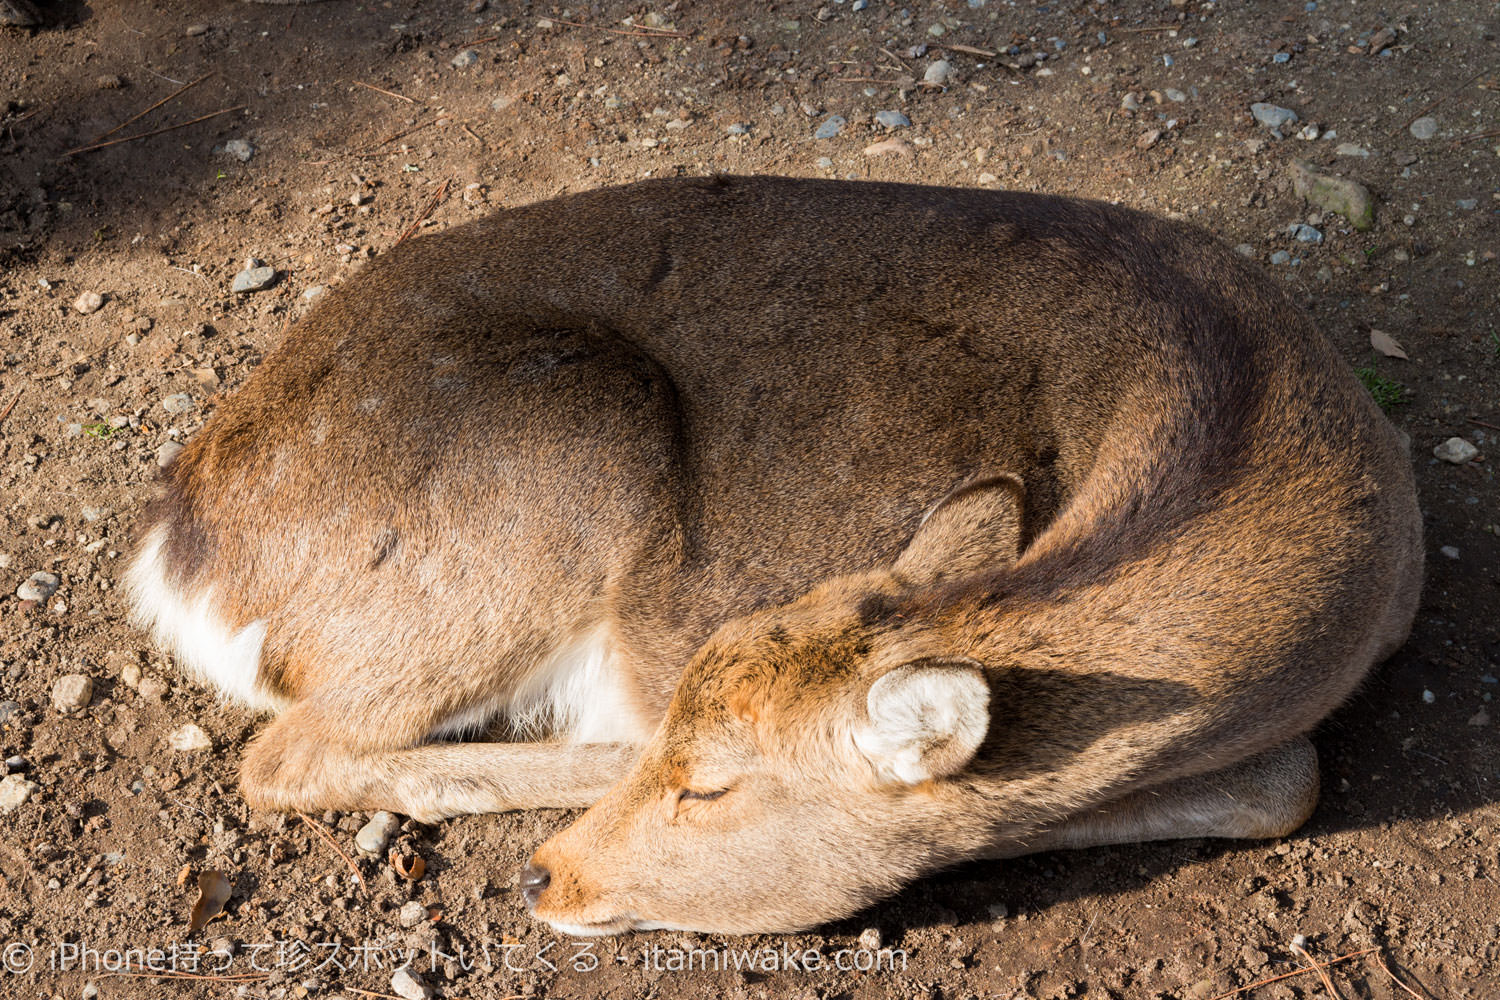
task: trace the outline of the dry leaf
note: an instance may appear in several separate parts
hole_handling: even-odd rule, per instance
[[[198,877],[199,897],[192,909],[189,930],[189,935],[196,935],[215,917],[221,913],[231,894],[231,886],[226,876],[219,871],[206,871]]]
[[[893,138],[878,142],[866,147],[863,151],[866,156],[878,156],[888,154],[895,154],[911,158],[914,154],[910,146],[904,140]]]
[[[1393,338],[1389,334],[1377,329],[1372,329],[1370,335],[1371,346],[1378,352],[1387,357],[1392,357],[1404,360],[1409,360],[1408,356],[1403,347]]]
[[[180,870],[176,879],[177,888],[181,888],[187,885],[192,875],[192,865],[184,865]]]
[[[426,867],[425,860],[419,855],[414,855],[409,860],[402,857],[394,848],[390,853],[389,860],[394,870],[402,877],[412,881],[419,881],[425,873]]]

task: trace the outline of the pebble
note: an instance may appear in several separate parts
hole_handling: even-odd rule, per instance
[[[406,968],[401,968],[394,973],[391,980],[391,987],[394,993],[405,1000],[429,1000],[433,995],[432,989],[425,983],[421,977]]]
[[[815,139],[829,139],[838,137],[847,121],[841,116],[833,114],[821,124],[815,132]]]
[[[1478,208],[1478,200],[1474,198],[1458,199],[1455,204],[1460,210],[1467,211],[1472,211]]]
[[[867,951],[877,951],[882,947],[883,939],[880,930],[875,927],[870,927],[863,930],[858,937],[858,945]]]
[[[228,155],[233,156],[241,162],[249,162],[254,155],[256,149],[250,141],[242,139],[233,139],[226,142],[223,147],[223,152]]]
[[[94,682],[90,676],[83,674],[69,674],[61,677],[53,684],[51,692],[51,703],[58,712],[66,712],[83,709],[89,704],[93,694]]]
[[[210,30],[210,25],[202,23],[195,23],[187,27],[185,33],[189,37],[199,37],[207,34]]]
[[[232,292],[239,293],[248,293],[263,290],[274,284],[276,277],[276,271],[272,266],[253,264],[235,275],[231,288]]]
[[[491,109],[497,111],[503,111],[515,104],[517,98],[507,95],[503,95],[494,98],[490,104]]]
[[[1313,141],[1318,139],[1321,133],[1319,127],[1315,124],[1308,124],[1299,131],[1297,136],[1299,140],[1308,141]]]
[[[1485,708],[1481,708],[1467,720],[1467,725],[1476,728],[1488,726],[1490,722],[1490,718]]]
[[[1321,244],[1324,238],[1323,233],[1314,227],[1306,224],[1294,223],[1289,228],[1289,234],[1300,242],[1316,244]]]
[[[185,447],[182,443],[174,441],[167,441],[160,446],[156,453],[156,461],[159,468],[166,468]]]
[[[902,112],[894,110],[882,110],[875,115],[876,122],[888,129],[907,127],[911,125],[909,118]]]
[[[147,701],[158,702],[164,699],[171,689],[165,680],[155,675],[147,675],[140,680],[137,689],[140,696]]]
[[[1319,209],[1344,215],[1357,230],[1368,231],[1374,225],[1374,200],[1367,188],[1349,179],[1319,173],[1307,161],[1293,160],[1290,166],[1295,192]]]
[[[1288,264],[1291,259],[1291,254],[1283,250],[1274,251],[1270,256],[1270,263],[1277,265]]]
[[[25,772],[29,766],[28,760],[24,756],[18,755],[9,757],[5,761],[5,768],[8,773],[15,774]]]
[[[1335,149],[1335,154],[1339,156],[1365,158],[1370,156],[1369,151],[1355,143],[1343,142],[1337,145]]]
[[[0,814],[6,814],[14,811],[24,804],[31,795],[38,790],[39,786],[34,782],[19,774],[11,774],[0,780]]]
[[[0,728],[6,727],[12,718],[19,718],[22,712],[22,707],[18,702],[12,701],[0,702]]]
[[[832,159],[828,157],[820,157],[815,161],[815,165],[820,169],[827,170],[831,170],[834,165]]]
[[[91,291],[83,291],[73,303],[73,307],[79,314],[88,315],[99,310],[104,303],[103,297],[99,293]]]
[[[479,59],[479,54],[477,50],[473,49],[465,49],[454,56],[450,63],[451,66],[456,69],[465,69],[477,63]]]
[[[1458,560],[1461,556],[1461,552],[1456,546],[1446,545],[1439,549],[1440,554],[1451,560]]]
[[[428,920],[428,910],[418,901],[413,900],[403,904],[398,913],[398,921],[403,928],[411,928],[423,923]]]
[[[924,73],[923,82],[929,84],[940,86],[945,85],[950,79],[952,72],[951,64],[946,60],[936,60],[929,64]]]
[[[727,133],[731,135],[746,135],[750,133],[751,127],[748,123],[739,122],[728,125],[726,129]]]
[[[1421,694],[1422,701],[1426,704],[1434,704],[1436,700],[1435,694],[1429,689],[1424,689]]]
[[[1177,103],[1184,103],[1187,99],[1186,94],[1179,90],[1172,88],[1167,88],[1164,92],[1168,100]]]
[[[1425,116],[1414,120],[1409,127],[1410,135],[1419,140],[1430,140],[1437,136],[1438,124],[1436,118]]]
[[[19,599],[45,602],[59,589],[60,581],[56,575],[43,571],[38,571],[33,574],[17,588],[16,595]]]
[[[196,404],[188,393],[175,393],[164,398],[162,405],[167,412],[173,414],[180,414],[192,411]]]
[[[390,839],[398,831],[400,824],[399,818],[388,812],[382,811],[374,814],[369,821],[356,833],[355,840],[356,845],[361,851],[378,855],[383,854]]]
[[[1294,111],[1268,103],[1253,103],[1250,110],[1257,122],[1270,129],[1280,137],[1279,129],[1283,126],[1294,123],[1299,120],[1297,115]]]
[[[212,749],[213,744],[207,733],[200,727],[193,723],[186,723],[171,731],[167,737],[167,743],[170,749],[187,752],[196,752]]]
[[[1442,461],[1457,465],[1466,464],[1479,455],[1479,449],[1470,442],[1460,437],[1451,437],[1433,449],[1434,456]]]

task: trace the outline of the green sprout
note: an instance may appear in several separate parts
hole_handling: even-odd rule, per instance
[[[1411,392],[1405,385],[1378,372],[1372,362],[1370,366],[1356,369],[1355,374],[1366,388],[1378,406],[1388,415],[1395,407],[1406,403]]]

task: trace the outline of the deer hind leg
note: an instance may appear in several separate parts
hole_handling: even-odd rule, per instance
[[[240,791],[252,807],[281,811],[362,810],[383,809],[408,815],[422,822],[434,822],[453,815],[535,808],[579,808],[591,805],[632,765],[640,748],[625,743],[435,743],[406,746],[371,746],[345,729],[349,707],[315,699],[293,705],[250,743],[241,766]]]
[[[1222,770],[1138,791],[1068,820],[1022,842],[1002,842],[989,857],[1008,858],[1044,851],[1171,839],[1206,838],[1258,839],[1285,836],[1299,827],[1314,811],[1320,790],[1316,751],[1306,736],[1301,736]]]

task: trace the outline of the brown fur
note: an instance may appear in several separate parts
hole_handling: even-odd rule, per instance
[[[1106,205],[1046,197],[891,185],[735,178],[651,182],[519,208],[395,249],[310,314],[178,457],[153,516],[173,586],[204,595],[233,628],[264,622],[260,685],[286,707],[246,753],[241,787],[255,807],[397,809],[429,820],[460,811],[600,803],[537,853],[528,896],[538,915],[579,932],[662,925],[733,931],[792,929],[843,915],[935,868],[967,858],[1154,835],[1264,836],[1292,830],[1312,809],[1317,772],[1305,734],[1406,636],[1422,573],[1420,527],[1406,448],[1326,341],[1259,273],[1195,230]],[[470,709],[502,710],[583,634],[605,634],[638,735],[619,744],[433,743],[434,730]],[[931,733],[884,756],[872,700],[884,692],[934,703],[917,714]],[[943,715],[988,705],[978,732]]]

